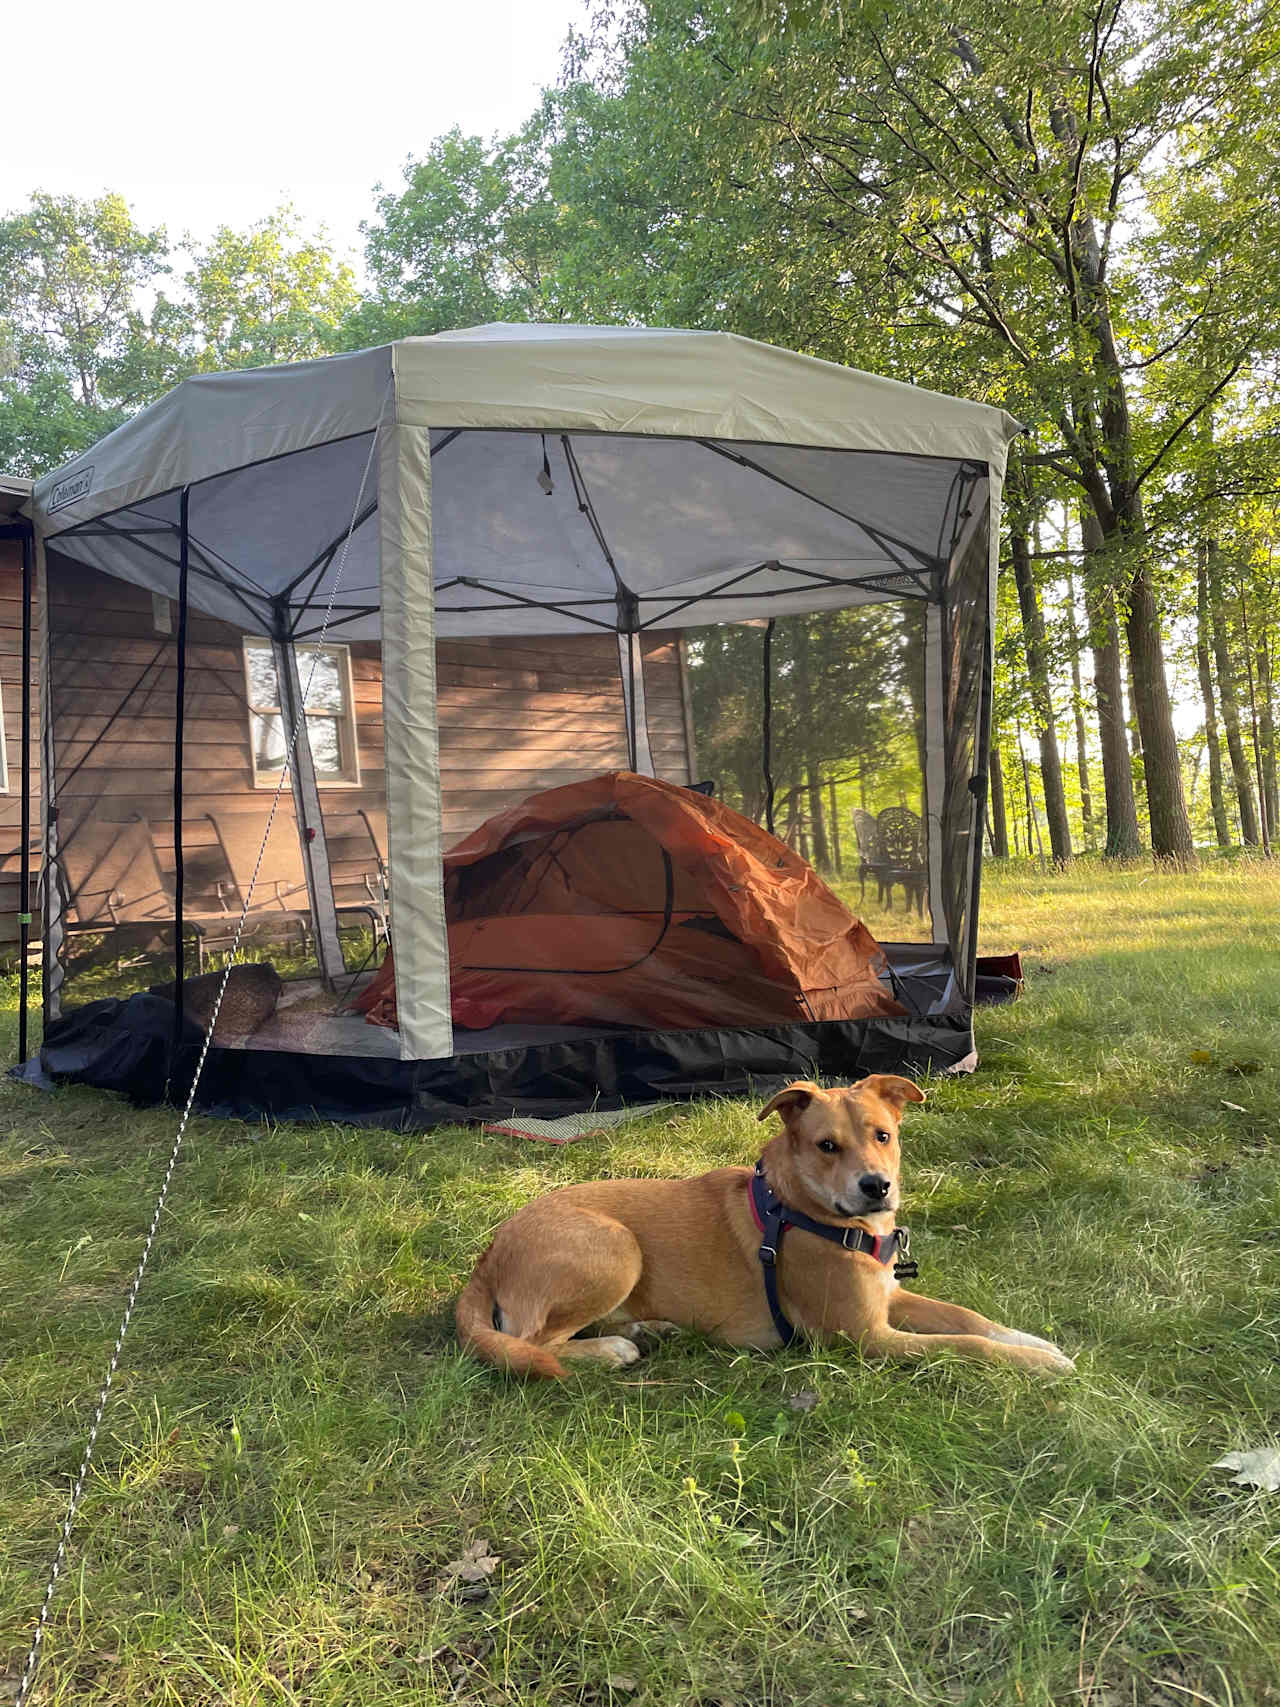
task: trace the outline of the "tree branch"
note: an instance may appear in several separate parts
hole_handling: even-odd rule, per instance
[[[1237,360],[1188,415],[1179,423],[1144,469],[1133,478],[1132,486],[1136,492],[1161,464],[1177,442],[1222,392],[1243,366],[1247,352],[1241,352]]]

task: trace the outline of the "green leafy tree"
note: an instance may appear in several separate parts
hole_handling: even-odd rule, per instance
[[[537,117],[520,135],[497,145],[453,130],[435,141],[422,159],[410,159],[403,170],[404,189],[379,193],[376,219],[364,225],[367,267],[373,287],[370,297],[349,317],[343,337],[351,346],[502,320],[536,321],[556,317],[553,281],[561,250],[557,229],[559,213],[547,190],[543,122]]]
[[[241,232],[220,226],[207,244],[189,246],[191,262],[182,279],[182,296],[158,299],[148,325],[149,345],[137,359],[150,362],[151,389],[158,392],[186,375],[306,360],[330,354],[342,345],[345,324],[358,305],[359,295],[353,268],[333,255],[323,232],[308,236],[293,209],[285,206]]]
[[[593,198],[594,221],[577,220],[570,234],[582,255],[566,269],[593,301],[614,295],[616,312],[697,301],[696,320],[769,335],[775,324],[808,348],[926,382],[1004,403],[1038,430],[1041,462],[1085,496],[1101,529],[1102,555],[1094,570],[1117,592],[1132,666],[1156,853],[1192,858],[1163,652],[1160,564],[1145,509],[1195,418],[1226,390],[1275,323],[1275,268],[1246,267],[1247,287],[1219,295],[1219,324],[1231,331],[1186,397],[1162,393],[1159,375],[1199,305],[1195,249],[1171,230],[1169,265],[1153,272],[1131,238],[1158,209],[1146,194],[1149,175],[1171,169],[1191,178],[1238,157],[1245,177],[1266,159],[1275,103],[1276,14],[1261,4],[1231,11],[1190,0],[1076,0],[1048,10],[1027,0],[870,0],[842,7],[771,8],[711,0],[693,13],[684,0],[647,0],[578,54],[590,93],[565,92],[551,183]],[[1258,258],[1277,242],[1274,196],[1241,239]],[[613,275],[608,254],[633,256]]]
[[[117,425],[146,396],[136,356],[143,324],[138,304],[157,277],[168,271],[165,231],[139,227],[121,196],[109,195],[90,201],[39,193],[26,209],[0,221],[0,466],[34,475],[57,464]]]

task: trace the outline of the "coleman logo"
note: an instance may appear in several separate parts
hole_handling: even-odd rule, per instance
[[[92,488],[94,469],[92,464],[58,483],[52,490],[48,506],[49,514],[59,510],[87,496]]]

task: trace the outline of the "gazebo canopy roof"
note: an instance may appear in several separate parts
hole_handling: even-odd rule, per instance
[[[187,488],[192,603],[243,628],[313,633],[342,563],[331,627],[350,638],[380,633],[378,470],[371,436],[427,428],[430,442],[430,541],[439,635],[680,626],[828,608],[888,597],[931,597],[968,519],[1000,480],[1016,422],[1004,411],[911,387],[728,334],[617,327],[494,325],[397,343],[315,362],[194,377],[35,487],[31,508],[39,531],[63,553],[161,593],[175,594],[180,493]],[[405,455],[423,457],[419,433],[402,435]]]

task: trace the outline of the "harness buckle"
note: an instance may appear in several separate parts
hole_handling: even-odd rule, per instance
[[[896,1230],[898,1245],[898,1255],[894,1265],[894,1277],[899,1280],[916,1278],[919,1272],[918,1265],[914,1260],[908,1260],[910,1245],[910,1234],[908,1229],[904,1227]]]
[[[762,1244],[758,1252],[759,1259],[764,1267],[772,1268],[776,1266],[777,1258],[777,1249],[769,1244]]]

